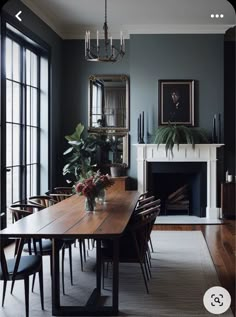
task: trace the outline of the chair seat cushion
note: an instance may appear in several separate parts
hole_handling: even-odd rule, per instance
[[[19,275],[30,275],[37,271],[42,262],[42,260],[41,256],[35,255],[30,255],[26,256],[23,256],[21,257],[17,273],[16,278],[16,280]],[[12,275],[13,273],[14,268],[15,264],[15,259],[10,259],[8,260],[7,261],[7,265],[9,274]],[[2,271],[0,266],[0,279],[3,279],[3,276]]]

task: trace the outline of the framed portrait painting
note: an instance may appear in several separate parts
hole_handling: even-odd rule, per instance
[[[194,80],[159,80],[159,105],[158,103],[159,111],[159,125],[174,124],[190,126],[194,126]]]

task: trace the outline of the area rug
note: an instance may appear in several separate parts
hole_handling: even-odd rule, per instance
[[[166,216],[160,216],[156,218],[155,224],[164,225],[175,224],[184,225],[191,224],[189,225],[202,224],[208,225],[215,224],[221,224],[225,223],[221,220],[219,219],[210,219],[203,217],[179,215],[168,215]]]
[[[152,241],[154,249],[154,253],[152,253],[152,279],[148,282],[150,294],[147,294],[145,288],[140,268],[138,264],[120,264],[120,290],[119,307],[121,316],[140,317],[170,317],[175,316],[179,317],[212,316],[203,306],[203,296],[206,290],[213,286],[220,286],[218,278],[206,244],[203,236],[200,231],[154,231],[152,234]],[[68,305],[77,305],[85,303],[88,295],[95,284],[95,250],[89,251],[89,255],[85,264],[84,273],[80,269],[79,249],[78,246],[73,249],[73,266],[74,286],[70,285],[68,262],[68,256],[66,256],[65,271],[65,280],[66,296],[61,296],[61,303]],[[37,280],[34,293],[30,293],[30,317],[51,316],[51,292],[49,266],[48,257],[44,257],[45,312],[40,309],[40,298]],[[6,299],[4,308],[0,307],[0,316],[5,317],[24,317],[24,290],[22,281],[17,281],[15,285],[14,296],[9,295],[10,287],[8,286]],[[106,299],[111,293],[111,269],[105,281],[104,299],[107,304],[110,299]],[[228,311],[220,316],[232,317],[233,315],[229,309]]]

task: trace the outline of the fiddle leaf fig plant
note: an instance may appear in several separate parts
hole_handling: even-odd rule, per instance
[[[84,137],[84,126],[80,122],[76,127],[75,131],[70,135],[65,136],[65,138],[68,142],[69,148],[62,154],[66,156],[67,162],[63,169],[63,175],[67,177],[67,181],[71,182],[73,181],[77,181],[81,179],[85,179],[91,175],[93,171],[93,167],[96,167],[95,161],[95,157],[97,146],[97,142],[95,137],[91,135]]]
[[[153,143],[155,143],[159,146],[161,144],[165,144],[166,154],[167,155],[169,150],[171,153],[173,157],[173,148],[176,143],[178,150],[180,144],[192,144],[193,149],[195,148],[195,144],[204,143],[209,143],[209,140],[207,132],[204,129],[200,128],[194,128],[181,125],[174,125],[170,124],[168,125],[159,127],[156,131],[153,136]]]

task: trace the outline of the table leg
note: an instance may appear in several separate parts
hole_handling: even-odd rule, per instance
[[[112,290],[113,288],[112,301],[112,305],[114,313],[118,313],[119,289],[119,238],[115,238],[114,240],[113,238],[113,285]]]
[[[52,239],[52,273],[52,314],[55,315],[60,306],[60,279],[59,260],[59,243],[57,239]]]

